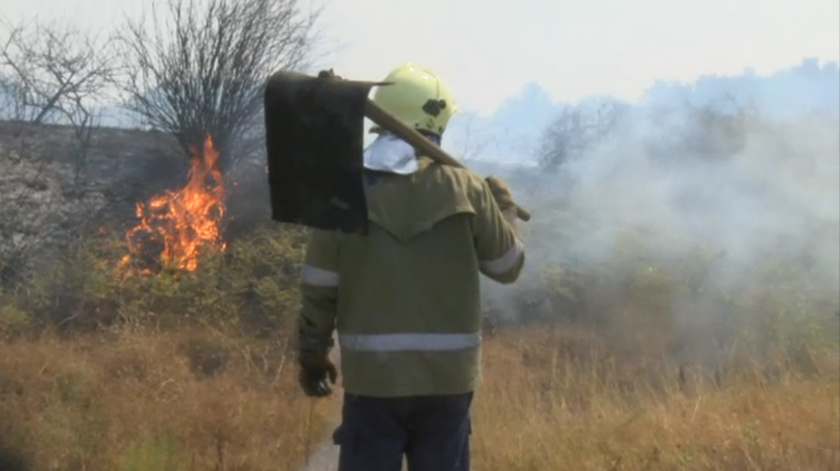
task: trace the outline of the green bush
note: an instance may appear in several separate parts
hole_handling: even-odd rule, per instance
[[[58,326],[64,329],[82,328],[87,329],[111,325],[117,322],[149,322],[160,325],[188,322],[208,323],[243,329],[257,335],[266,335],[289,326],[290,316],[299,303],[297,284],[305,247],[305,229],[274,224],[267,224],[232,242],[224,252],[202,254],[198,269],[192,272],[164,269],[151,275],[127,274],[126,268],[119,268],[119,262],[126,252],[119,237],[112,234],[98,234],[85,238],[83,243],[54,262],[50,269],[39,272],[14,295],[15,302],[7,306],[3,319],[20,319],[23,311],[39,326]]]
[[[24,311],[19,308],[14,304],[8,303],[0,304],[0,337],[8,337],[14,335],[20,331],[27,328],[31,323],[31,317]]]

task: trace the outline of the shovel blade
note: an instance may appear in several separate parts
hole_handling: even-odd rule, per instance
[[[264,95],[264,106],[268,168],[272,216],[275,221],[302,225],[317,229],[364,235],[368,233],[367,207],[363,183],[364,109],[372,83],[313,77],[293,72],[277,72],[267,80]]]

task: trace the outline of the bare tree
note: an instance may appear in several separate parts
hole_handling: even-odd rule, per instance
[[[191,148],[201,148],[205,136],[209,134],[220,152],[223,165],[228,168],[262,145],[261,118],[263,84],[268,75],[279,69],[299,69],[306,66],[313,41],[316,13],[302,13],[297,0],[166,0],[165,12],[160,12],[160,4],[154,3],[150,21],[146,17],[130,22],[117,39],[131,74],[125,82],[128,109],[136,113],[152,128],[174,135],[183,151],[188,154]]]
[[[460,159],[466,163],[480,159],[488,146],[495,143],[496,136],[489,135],[486,129],[480,128],[479,118],[474,114],[468,114],[463,125],[463,133],[461,137],[461,141],[462,147],[460,153]]]
[[[728,158],[742,150],[746,144],[747,129],[751,116],[751,108],[738,102],[735,98],[728,94],[719,101],[697,106],[687,103],[688,108],[689,130],[682,137],[682,146],[706,158],[715,159]]]
[[[0,254],[0,281],[8,282],[26,266],[31,255],[60,230],[49,216],[56,211],[54,198],[47,197],[50,190],[49,162],[54,156],[43,156],[29,135],[41,129],[43,124],[70,124],[74,138],[68,147],[70,161],[73,168],[73,182],[57,182],[71,187],[71,193],[84,194],[86,184],[83,175],[91,142],[92,131],[97,125],[96,106],[102,102],[106,85],[112,82],[115,70],[107,49],[93,36],[60,25],[35,22],[14,24],[0,21],[0,120],[4,120],[5,136],[0,145]]]
[[[561,112],[549,125],[544,132],[542,145],[539,151],[539,165],[544,171],[555,172],[569,160],[582,154],[610,134],[618,125],[628,109],[627,105],[615,100],[600,101],[593,109],[585,104],[565,107]]]
[[[715,160],[730,158],[744,149],[750,126],[755,126],[760,122],[757,104],[751,101],[739,101],[729,94],[725,94],[695,105],[687,94],[671,104],[655,106],[650,111],[651,122],[661,131],[647,146],[649,151],[656,160],[663,163],[680,162],[686,159]]]
[[[10,120],[39,124],[78,117],[83,114],[89,115],[89,110],[101,97],[106,84],[111,81],[115,71],[112,56],[98,39],[71,28],[52,24],[34,23],[13,25],[3,21],[0,25],[0,89],[3,105],[0,109],[0,117]]]
[[[18,138],[23,129],[47,123],[70,124],[75,138],[69,150],[74,168],[74,188],[82,192],[82,174],[86,164],[93,130],[99,123],[96,107],[104,103],[106,86],[113,82],[116,72],[111,48],[105,47],[98,38],[65,26],[38,23],[13,25],[3,21],[0,26],[4,32],[0,52],[0,110],[0,118],[14,122],[18,128]],[[28,144],[25,136],[17,142],[24,147]],[[26,148],[17,154],[28,155]]]

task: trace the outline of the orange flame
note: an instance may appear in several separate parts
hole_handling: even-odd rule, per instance
[[[223,180],[221,172],[216,166],[219,158],[211,137],[207,135],[201,152],[193,147],[187,185],[176,191],[169,190],[153,197],[147,204],[137,203],[136,214],[140,222],[125,234],[129,253],[120,261],[120,268],[133,261],[142,261],[149,250],[149,241],[163,246],[159,255],[164,266],[181,270],[192,271],[197,269],[200,255],[205,249],[224,250],[226,246],[221,237],[220,224],[225,213]],[[141,273],[150,274],[151,270],[143,269]]]

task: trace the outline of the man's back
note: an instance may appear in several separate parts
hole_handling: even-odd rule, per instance
[[[334,442],[340,446],[339,471],[397,471],[405,455],[409,471],[468,471],[470,467],[470,408],[479,368],[480,328],[479,273],[505,284],[515,282],[524,263],[524,248],[515,235],[516,206],[507,185],[495,177],[484,179],[467,170],[434,164],[427,158],[417,157],[415,148],[378,126],[370,129],[380,134],[364,153],[366,193],[372,230],[364,237],[321,231],[312,234],[301,276],[303,302],[298,321],[299,382],[307,395],[321,397],[330,394],[339,372],[329,357],[336,329],[340,345],[344,395],[341,424],[333,434]],[[451,91],[435,72],[410,61],[393,69],[373,95],[373,103],[439,146],[451,116],[459,109]]]
[[[332,303],[340,342],[343,383],[346,392],[377,397],[459,394],[474,390],[479,367],[480,319],[479,277],[481,272],[500,282],[507,283],[516,280],[524,260],[523,250],[512,228],[504,219],[485,180],[466,170],[441,166],[421,158],[419,171],[409,175],[370,173],[367,192],[371,230],[367,237],[318,232],[313,236],[303,274],[305,304],[303,316],[324,317],[319,308]],[[334,292],[318,281],[334,280]]]

